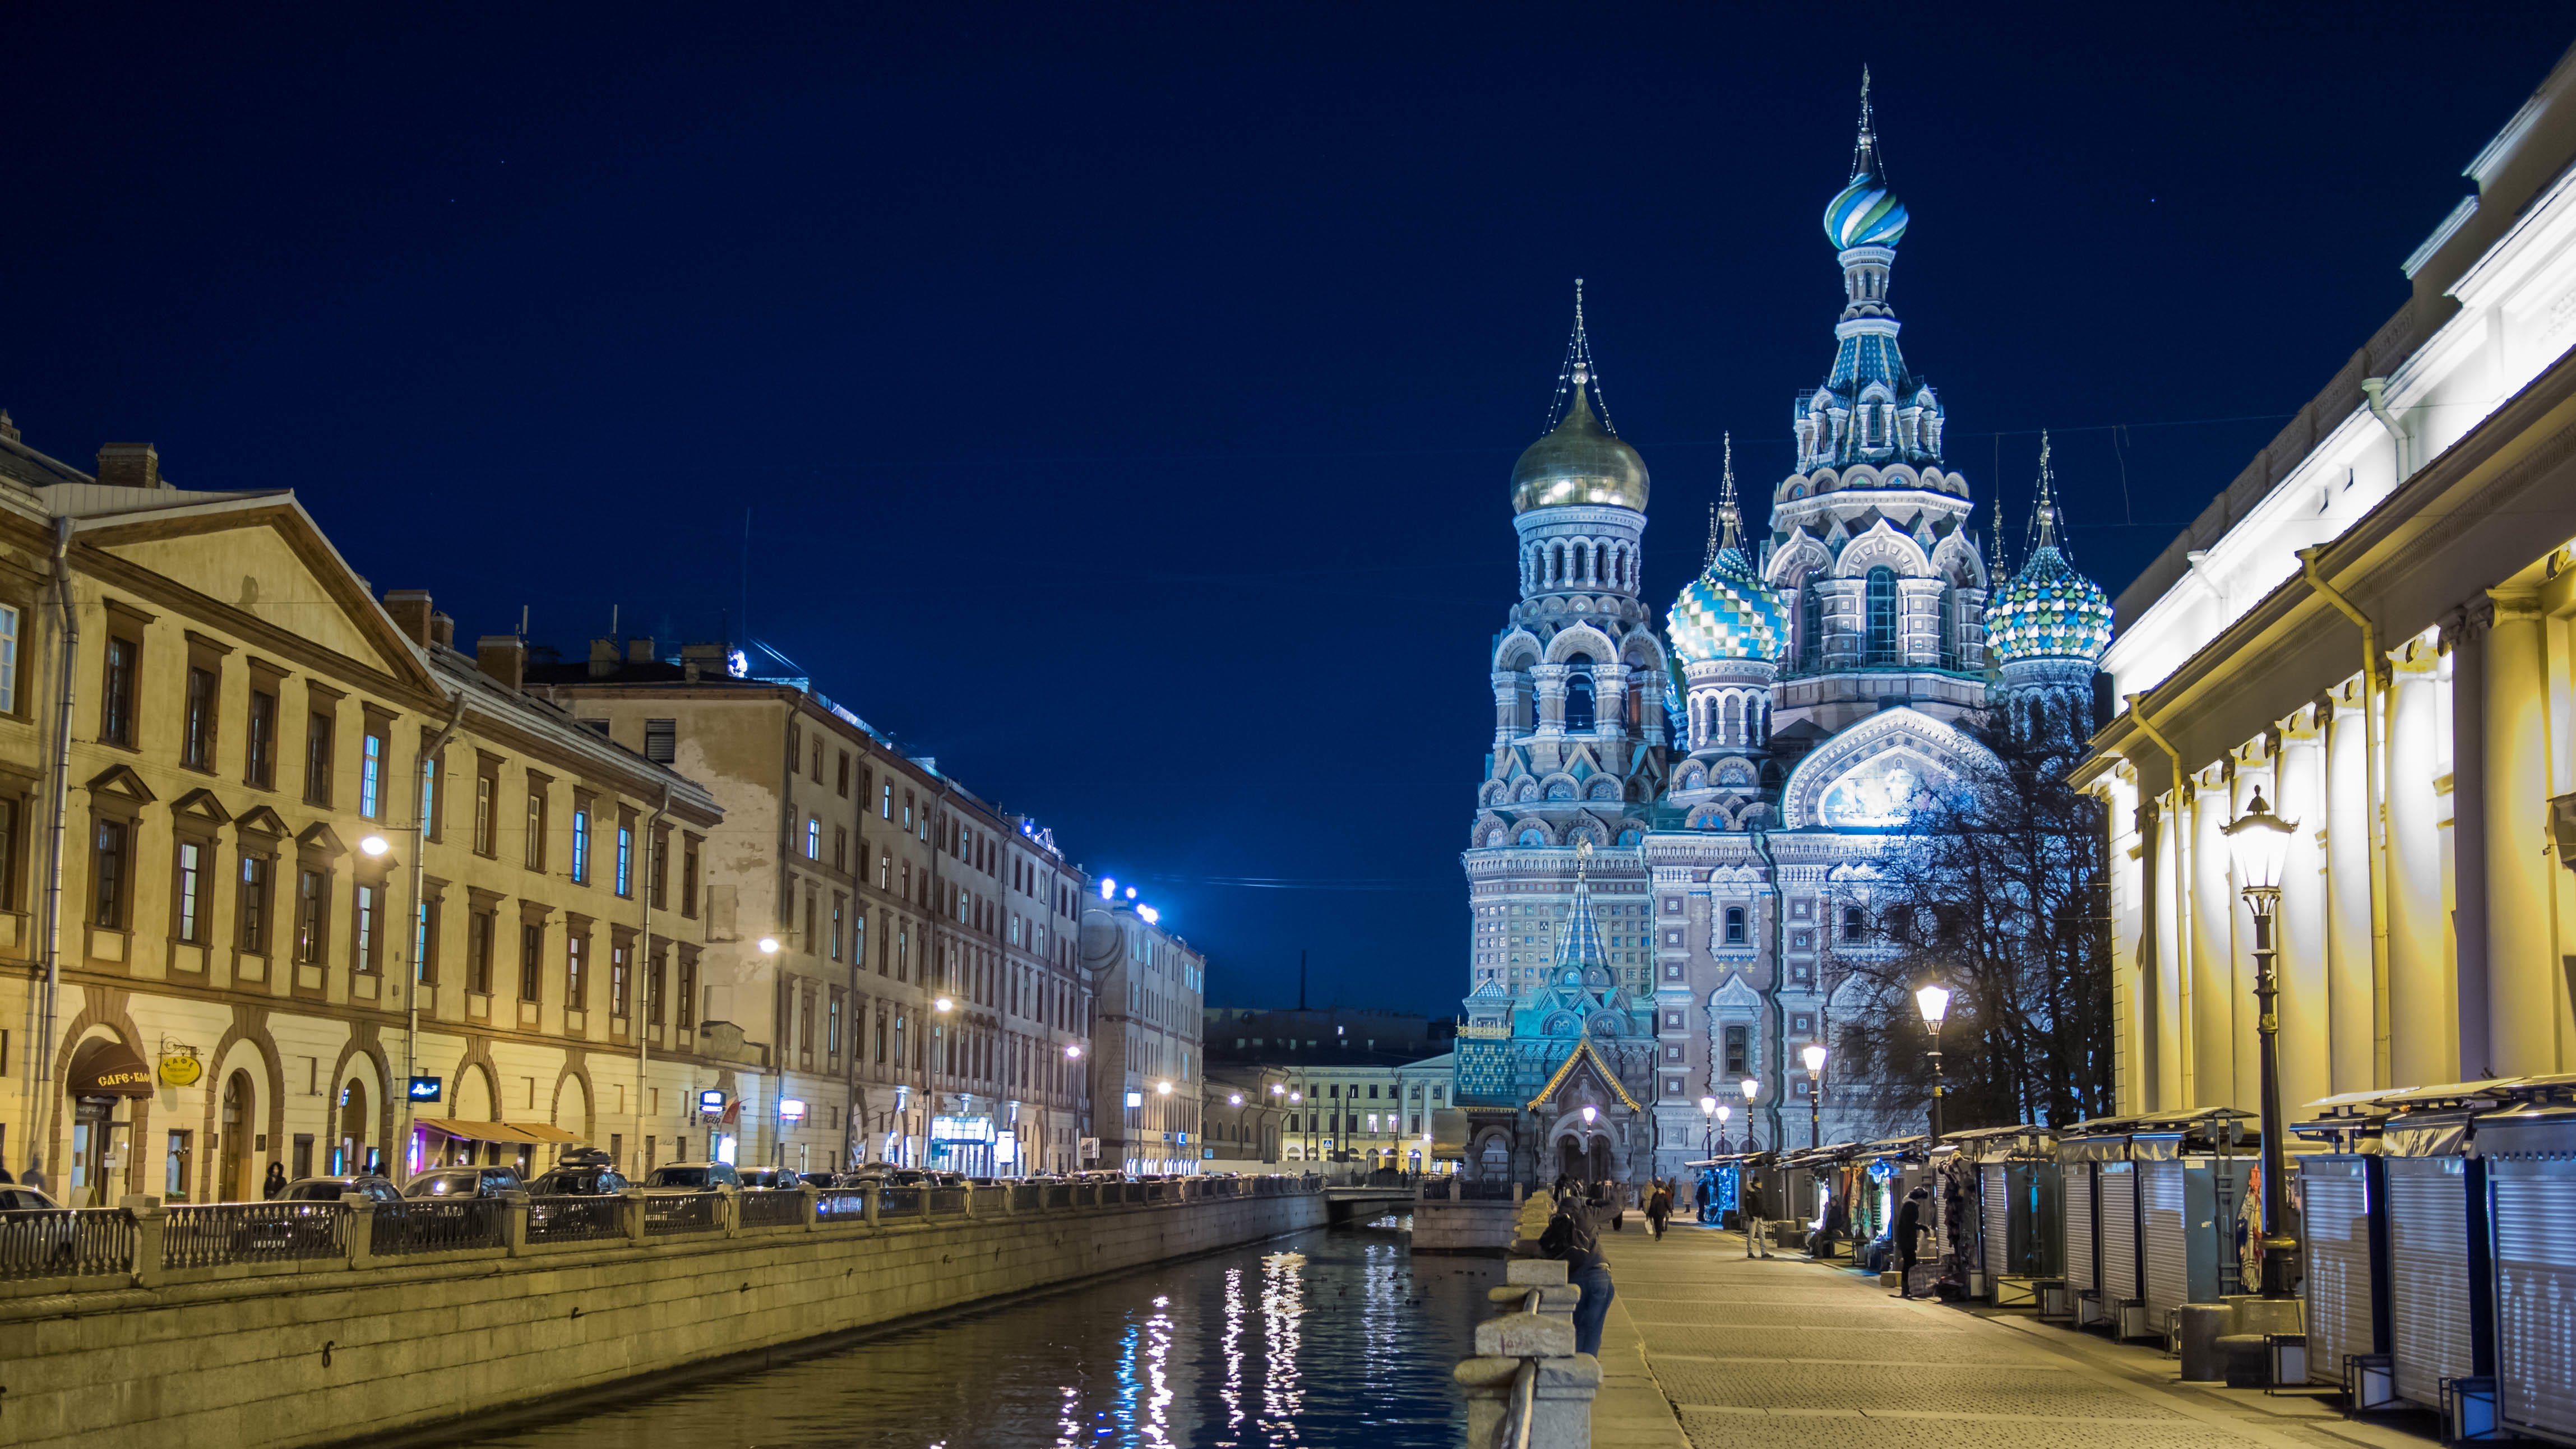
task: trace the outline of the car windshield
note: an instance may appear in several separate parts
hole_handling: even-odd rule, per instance
[[[292,1200],[336,1201],[346,1192],[355,1189],[338,1183],[324,1182],[296,1184],[285,1196]]]
[[[650,1180],[652,1186],[677,1187],[703,1187],[709,1183],[709,1171],[703,1168],[687,1167],[664,1167],[655,1169]]]
[[[458,1194],[472,1191],[473,1179],[442,1175],[423,1178],[413,1184],[412,1193],[417,1196]]]

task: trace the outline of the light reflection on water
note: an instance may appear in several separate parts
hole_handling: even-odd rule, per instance
[[[1490,1260],[1436,1256],[1414,1260],[1391,1218],[1365,1227],[1311,1232],[924,1326],[809,1360],[629,1401],[476,1443],[489,1449],[565,1449],[609,1443],[652,1449],[985,1449],[990,1446],[1123,1449],[1450,1449],[1463,1427],[1463,1402],[1449,1372],[1467,1353],[1501,1266]]]

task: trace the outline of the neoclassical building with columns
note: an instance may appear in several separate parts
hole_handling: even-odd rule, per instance
[[[2282,1093],[2291,1108],[2336,1093],[2570,1071],[2576,1060],[2570,981],[2576,956],[2576,652],[2576,168],[2576,55],[2573,51],[2465,171],[2475,189],[2404,264],[2411,297],[2118,602],[2119,637],[2102,660],[2123,703],[2076,776],[2111,805],[2120,1110],[2259,1105],[2251,926],[2221,833],[2258,792],[2294,827],[2278,910]]]
[[[1521,595],[1490,657],[1495,723],[1464,864],[1471,892],[1470,984],[1459,1026],[1456,1097],[1468,1115],[1467,1170],[1477,1176],[1672,1176],[1716,1141],[1706,1098],[1729,1103],[1739,1145],[1749,1115],[1761,1146],[1880,1135],[1919,1109],[1828,1063],[1820,1106],[1798,1056],[1861,1010],[1853,966],[1882,959],[1880,862],[1926,799],[1954,788],[1993,757],[1965,725],[1997,709],[2021,729],[2089,730],[2094,661],[2109,638],[2109,600],[2065,561],[2045,477],[2028,559],[1996,590],[1965,478],[1943,460],[1944,406],[1902,357],[1888,283],[1909,216],[1887,181],[1865,96],[1851,176],[1824,213],[1847,293],[1825,382],[1797,394],[1794,468],[1769,489],[1767,529],[1746,539],[1729,456],[1711,512],[1706,561],[1656,627],[1638,590],[1650,481],[1641,455],[1611,429],[1579,312],[1553,428],[1521,456],[1512,479]],[[1758,1083],[1752,1114],[1738,1084]]]

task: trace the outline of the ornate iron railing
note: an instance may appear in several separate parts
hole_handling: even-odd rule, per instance
[[[346,1230],[349,1214],[343,1203],[295,1201],[170,1206],[164,1220],[163,1265],[168,1268],[209,1267],[232,1263],[290,1261],[346,1257],[348,1249]]]

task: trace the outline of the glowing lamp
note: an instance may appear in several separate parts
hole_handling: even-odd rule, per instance
[[[364,854],[370,857],[382,857],[390,848],[389,842],[381,835],[371,833],[360,840],[359,847]]]
[[[1711,1096],[1703,1096],[1699,1101],[1700,1108],[1704,1114],[1709,1114],[1720,1110],[1715,1098]]]
[[[946,1013],[953,1010],[954,1003],[949,997],[939,996],[933,1003],[934,1010],[941,1013]]]
[[[1943,1023],[1952,994],[1948,989],[1934,982],[1922,987],[1914,994],[1921,1017],[1928,1026],[1937,1027]]]
[[[1801,1050],[1801,1058],[1811,1077],[1820,1075],[1826,1063],[1828,1056],[1827,1049],[1821,1044],[1810,1044]]]
[[[780,951],[780,943],[776,937],[770,936],[764,936],[757,941],[757,948],[762,954],[775,955]]]
[[[1598,1113],[1595,1106],[1588,1104],[1581,1109],[1581,1114],[1588,1127],[1596,1121]]]
[[[2273,892],[2278,889],[2293,827],[2272,812],[2256,789],[2244,813],[2223,830],[2237,874],[2240,890]]]

